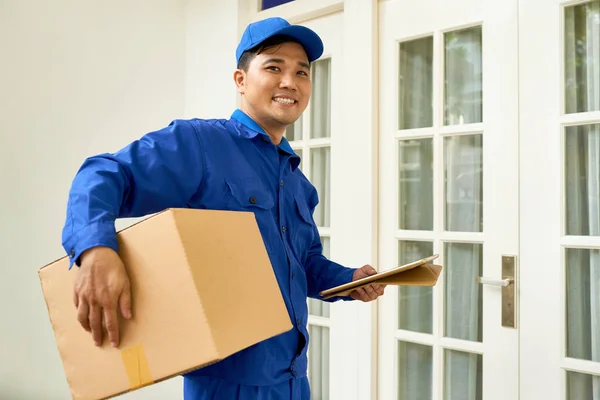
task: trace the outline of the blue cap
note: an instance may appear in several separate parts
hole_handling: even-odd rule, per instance
[[[236,51],[236,59],[238,63],[244,51],[251,49],[263,42],[267,39],[276,35],[286,35],[295,38],[304,48],[307,54],[309,62],[312,62],[320,57],[323,52],[323,43],[320,37],[312,30],[306,27],[298,25],[292,25],[283,18],[276,17],[272,17],[255,22],[248,25],[242,36]]]

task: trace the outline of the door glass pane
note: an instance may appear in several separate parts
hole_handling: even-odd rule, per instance
[[[262,0],[260,4],[261,4],[261,10],[265,10],[287,3],[294,1],[295,0]]]
[[[566,113],[596,111],[600,110],[600,0],[595,0],[587,3],[565,8],[565,58],[565,99]]]
[[[329,360],[330,355],[329,336],[329,328],[311,325],[310,324],[309,329],[308,372],[311,389],[311,399],[329,400]]]
[[[328,317],[330,316],[330,303],[321,301],[321,300],[310,298],[308,300],[308,306],[309,314],[317,316]],[[330,258],[330,237],[321,237],[321,239],[323,250],[323,254],[326,258]]]
[[[303,125],[303,120],[302,116],[296,120],[294,124],[288,126],[285,132],[285,136],[288,141],[298,141],[303,139],[302,135],[303,135],[302,129]]]
[[[482,28],[478,26],[462,30],[449,32],[444,35],[445,51],[444,80],[444,125],[458,125],[482,122]]]
[[[473,354],[459,351],[449,350],[445,350],[444,358],[445,362],[444,396],[444,400],[482,400],[482,356],[478,354]],[[496,377],[498,380],[502,377]]]
[[[585,360],[600,362],[600,250],[578,249],[566,249],[566,284],[567,302],[566,306],[567,332],[567,356]]]
[[[445,266],[444,270],[445,276],[445,335],[452,338],[480,342],[482,341],[482,286],[476,282],[476,278],[482,274],[483,244],[459,243],[445,243]]]
[[[399,228],[407,230],[433,230],[433,139],[415,139],[413,140],[402,140],[398,142],[399,186]]]
[[[331,127],[330,123],[331,97],[331,59],[322,59],[313,63],[311,68],[312,82],[311,109],[311,138],[319,138],[330,137],[330,133]]]
[[[567,371],[567,400],[595,400],[600,398],[600,376],[594,376],[575,372]]]
[[[331,157],[330,147],[321,147],[319,148],[314,148],[310,150],[311,168],[311,182],[317,190],[319,197],[319,203],[314,212],[314,219],[316,224],[321,227],[330,227],[330,155]]]
[[[398,286],[399,329],[431,334],[433,333],[433,287],[402,286]],[[418,260],[433,254],[433,243],[429,242],[409,241],[399,241],[399,265],[401,265]]]
[[[445,174],[444,178],[445,190],[445,227],[446,231],[483,232],[483,173],[482,169],[483,163],[482,134],[450,137],[445,137],[444,142],[444,158]]]
[[[566,233],[569,235],[600,236],[600,124],[566,127],[565,152],[566,171],[565,175],[566,221]]]
[[[429,127],[433,127],[433,36],[423,38],[400,43],[399,56],[399,91],[398,130]]]
[[[398,344],[398,400],[428,400],[432,398],[432,380],[433,358],[433,351],[431,346],[417,344],[400,341]]]

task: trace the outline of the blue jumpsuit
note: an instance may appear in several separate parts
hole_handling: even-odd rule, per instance
[[[123,217],[137,217],[175,207],[250,211],[254,213],[294,328],[290,331],[259,343],[212,365],[184,375],[184,396],[186,400],[220,399],[306,400],[311,397],[307,376],[308,320],[307,297],[319,298],[318,293],[322,290],[351,281],[355,270],[330,261],[323,256],[319,233],[312,216],[318,201],[317,191],[298,167],[300,160],[284,137],[277,147],[257,123],[239,109],[228,119],[202,119],[176,120],[163,129],[148,133],[114,154],[102,154],[86,159],[74,179],[69,195],[63,235],[63,245],[73,264],[79,264],[79,255],[87,249],[96,246],[108,246],[118,251],[114,221]],[[347,298],[334,298],[327,301],[351,300]]]

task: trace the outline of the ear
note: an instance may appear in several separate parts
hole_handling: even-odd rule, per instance
[[[245,93],[246,73],[244,71],[240,69],[236,69],[234,73],[234,80],[238,93],[243,94]]]

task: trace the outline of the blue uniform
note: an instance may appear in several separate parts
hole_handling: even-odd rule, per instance
[[[93,246],[108,246],[118,251],[114,222],[116,218],[141,216],[175,207],[253,211],[255,215],[294,328],[290,331],[255,345],[220,362],[184,375],[184,397],[189,400],[212,399],[309,399],[309,393],[307,377],[308,317],[307,296],[318,298],[321,290],[352,281],[354,270],[330,261],[323,256],[319,234],[312,215],[318,202],[318,192],[298,168],[300,160],[284,137],[277,147],[260,126],[240,110],[236,110],[230,119],[198,120],[176,120],[163,129],[145,135],[114,154],[102,154],[86,159],[74,179],[68,201],[66,221],[63,231],[63,245],[73,263],[79,263],[80,253]]]

